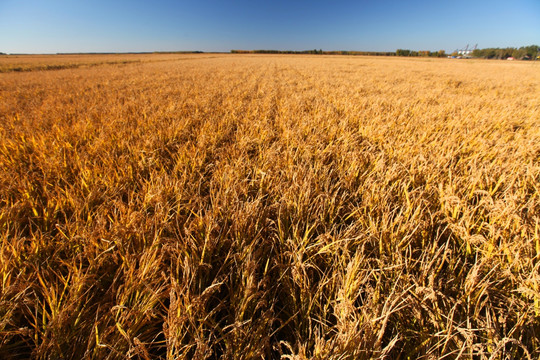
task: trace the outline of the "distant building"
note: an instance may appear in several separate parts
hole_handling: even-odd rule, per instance
[[[457,50],[458,55],[462,56],[463,57],[472,57],[472,55],[473,51],[477,49],[477,44],[473,47],[475,48],[469,48],[469,47],[468,43],[467,46],[463,49]]]

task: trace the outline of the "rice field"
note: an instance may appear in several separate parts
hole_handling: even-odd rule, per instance
[[[201,54],[157,55],[0,56],[0,359],[27,359],[539,359],[540,353],[540,66],[536,62],[345,56]]]

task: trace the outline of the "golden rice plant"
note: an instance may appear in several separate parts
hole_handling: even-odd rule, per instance
[[[0,73],[0,357],[18,359],[220,359],[482,359],[539,358],[540,349],[540,73],[534,62],[465,61],[335,56],[288,56],[203,54],[1,58]]]

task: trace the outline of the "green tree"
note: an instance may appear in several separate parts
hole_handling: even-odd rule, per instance
[[[397,49],[396,51],[396,55],[399,56],[410,56],[411,52],[410,50],[406,49]]]
[[[527,46],[520,48],[520,50],[523,49],[526,55],[528,55],[531,59],[535,59],[537,57],[540,50],[540,47],[537,45],[529,45],[531,46]]]
[[[519,48],[521,49],[514,49],[511,56],[515,58],[516,59],[520,59],[524,58],[527,54],[524,48]]]

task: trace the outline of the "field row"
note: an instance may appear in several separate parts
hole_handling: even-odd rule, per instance
[[[297,359],[468,358],[537,358],[540,354],[540,269],[540,73],[534,63],[360,57],[223,55],[212,57],[201,55],[131,57],[120,65],[104,55],[101,66],[0,74],[0,279],[0,356],[48,358],[293,358]],[[27,65],[34,70],[57,59],[38,58]],[[85,64],[95,61],[81,57],[76,63]]]

